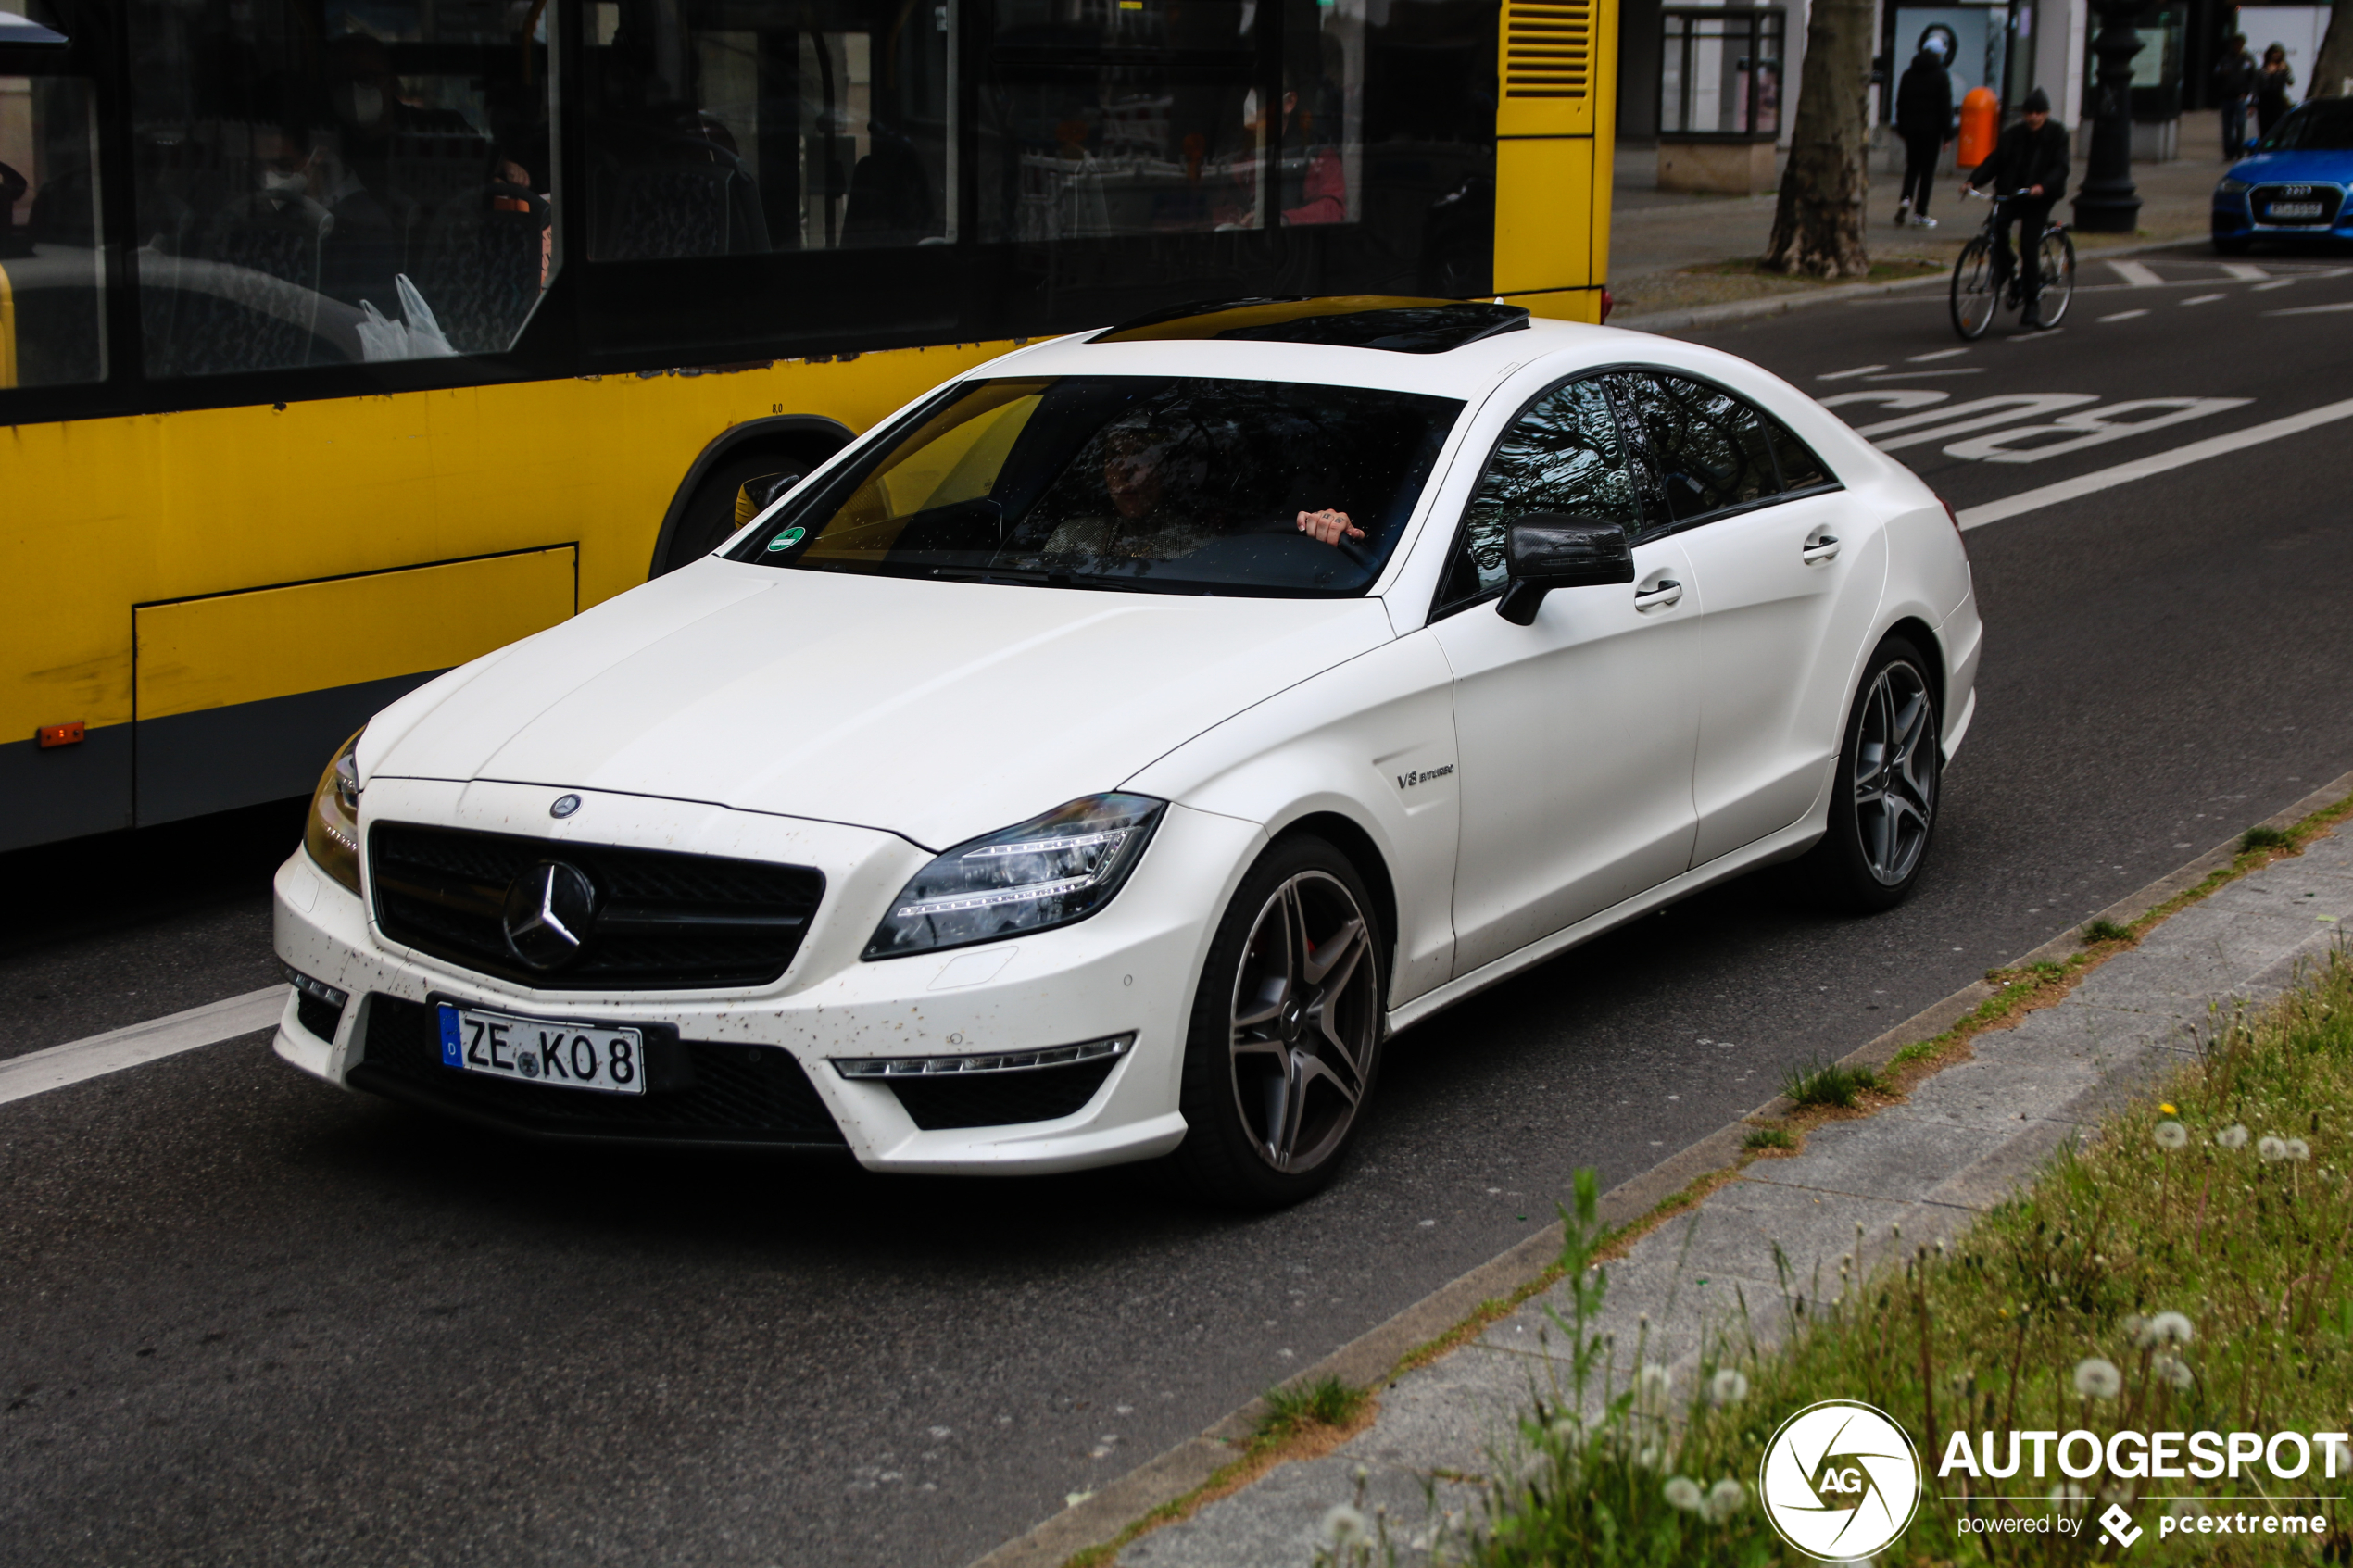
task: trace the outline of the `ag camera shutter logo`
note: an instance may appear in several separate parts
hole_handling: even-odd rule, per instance
[[[1882,1411],[1858,1401],[1825,1400],[1800,1411],[1782,1424],[1768,1446],[1759,1474],[1759,1496],[1769,1523],[1791,1547],[1809,1557],[1825,1562],[1872,1557],[1896,1539],[1911,1523],[1922,1491],[1919,1454],[1907,1433]]]

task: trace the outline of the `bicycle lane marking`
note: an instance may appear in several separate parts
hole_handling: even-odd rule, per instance
[[[2353,417],[2353,399],[2347,399],[2194,443],[2162,453],[2056,483],[1959,511],[1958,525],[1966,531],[2295,434]]]

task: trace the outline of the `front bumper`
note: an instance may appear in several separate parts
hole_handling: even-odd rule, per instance
[[[386,940],[360,899],[325,877],[298,848],[275,877],[275,948],[284,963],[350,996],[337,1017],[312,1003],[307,1023],[291,1002],[275,1042],[282,1058],[324,1079],[541,1136],[624,1142],[846,1149],[868,1169],[943,1173],[1050,1172],[1151,1158],[1174,1148],[1185,1135],[1176,1095],[1192,990],[1219,910],[1264,838],[1255,824],[1172,805],[1130,881],[1101,913],[1070,926],[976,947],[866,963],[857,957],[892,897],[930,854],[890,834],[691,803],[590,794],[574,818],[548,821],[546,787],[376,779],[364,797],[362,831],[379,818],[537,835],[687,850],[819,866],[828,878],[824,898],[793,962],[773,985],[740,991],[539,991],[471,972]],[[434,1002],[447,1000],[538,1019],[641,1025],[670,1063],[627,1108],[615,1097],[441,1069],[417,1044]],[[844,1079],[834,1058],[988,1055],[1133,1035],[1077,1110],[1035,1121],[947,1126],[937,1103],[911,1108],[886,1082]],[[976,1102],[1021,1112],[1055,1098],[1000,1094]]]

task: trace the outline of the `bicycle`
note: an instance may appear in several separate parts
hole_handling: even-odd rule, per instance
[[[1994,198],[1970,190],[1969,194],[1993,203],[1983,229],[1965,245],[1956,262],[1950,287],[1951,319],[1956,331],[1964,340],[1976,341],[1986,332],[1999,308],[2020,309],[2024,302],[2015,264],[2007,277],[1996,276],[1994,238],[2002,218],[2002,202],[2017,198],[2022,192]],[[2076,273],[2076,257],[2071,238],[2061,224],[2050,221],[2040,237],[2038,257],[2041,285],[2037,301],[2037,323],[2045,331],[2057,326],[2070,306]]]

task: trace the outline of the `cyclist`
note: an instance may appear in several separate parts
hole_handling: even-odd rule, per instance
[[[2070,138],[2066,130],[2052,119],[2047,94],[2036,87],[2023,100],[2023,119],[2002,132],[1993,154],[1971,173],[1963,190],[1993,186],[2003,205],[1994,223],[1995,248],[1994,261],[1997,286],[2009,278],[2014,262],[2008,231],[2015,222],[2019,229],[2018,262],[2023,304],[2022,325],[2030,329],[2039,326],[2039,253],[2042,236],[2055,204],[2063,196],[2070,169]]]

